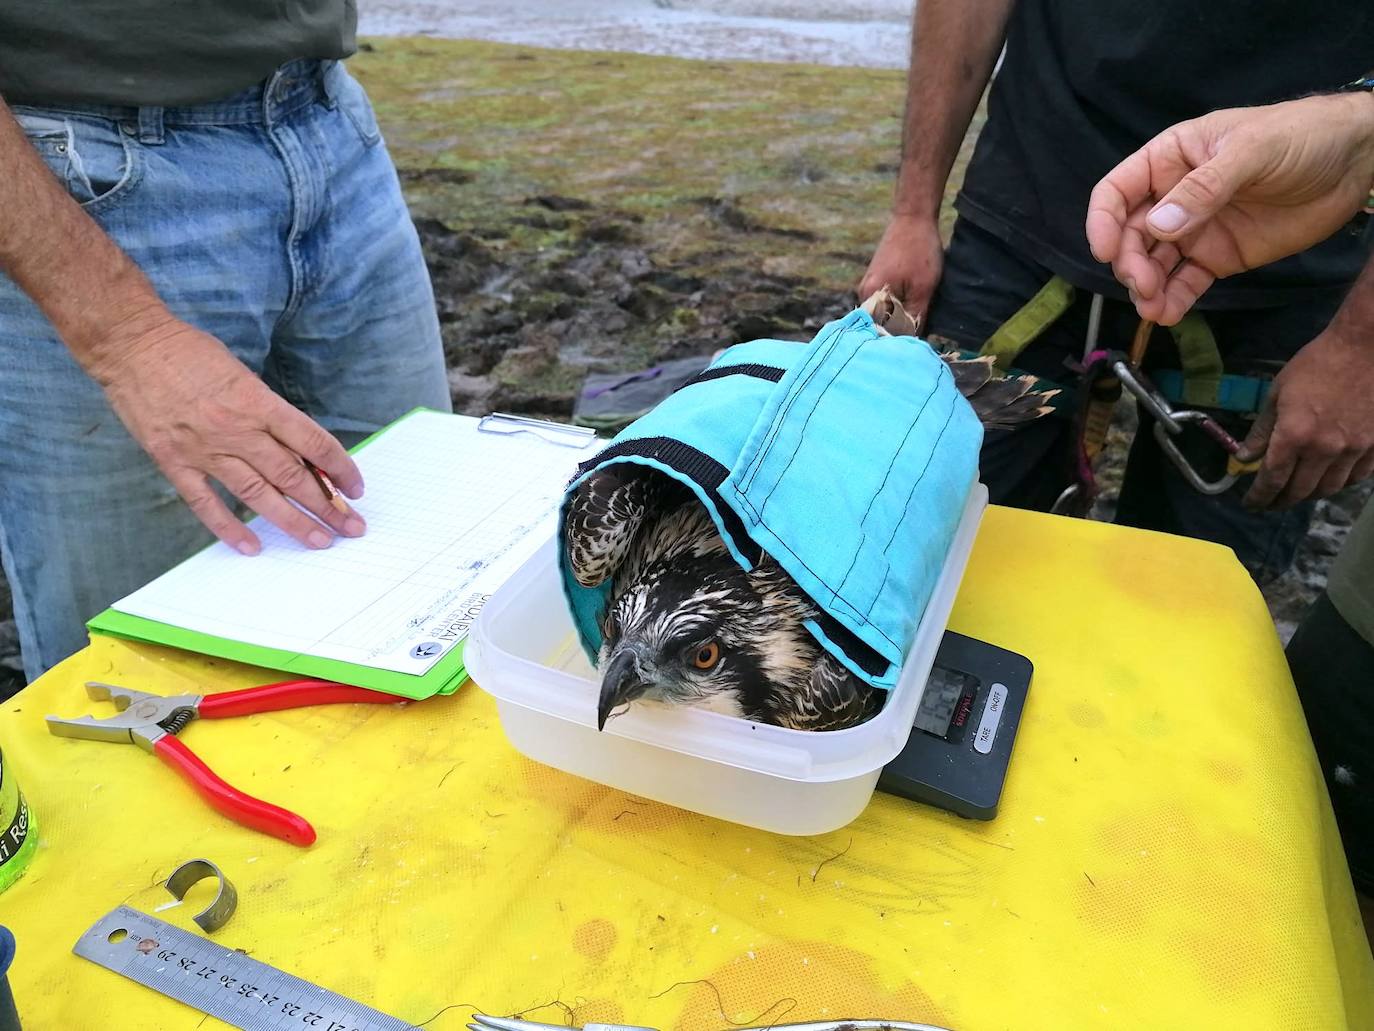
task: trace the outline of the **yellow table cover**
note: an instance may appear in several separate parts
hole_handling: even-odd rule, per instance
[[[1279,644],[1259,594],[1229,552],[1213,545],[1085,522],[989,509],[950,626],[1030,656],[1037,667],[998,818],[972,822],[880,793],[854,825],[818,838],[785,838],[698,816],[536,766],[506,744],[491,700],[477,688],[405,707],[335,706],[192,724],[181,738],[232,784],[306,815],[320,832],[315,846],[301,850],[239,827],[212,812],[167,767],[135,747],[52,737],[42,717],[93,712],[81,684],[95,678],[164,694],[230,689],[278,679],[268,672],[101,639],[1,707],[0,744],[38,819],[42,845],[26,877],[0,897],[0,919],[19,939],[11,982],[27,1029],[189,1029],[224,1025],[69,953],[84,929],[121,902],[149,912],[171,899],[158,884],[182,860],[209,857],[238,885],[239,911],[213,940],[433,1031],[461,1029],[474,1009],[556,1023],[625,1022],[685,1031],[848,1017],[891,1017],[971,1031],[1085,1028],[1374,1029],[1374,972],[1330,807]],[[212,888],[202,881],[183,905],[157,915],[186,928]]]

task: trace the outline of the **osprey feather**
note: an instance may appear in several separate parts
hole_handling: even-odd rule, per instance
[[[876,714],[897,677],[975,479],[982,426],[1012,427],[1046,414],[1050,393],[1036,391],[1031,377],[996,377],[990,360],[938,356],[926,343],[905,334],[915,325],[885,289],[848,316],[823,328],[810,344],[764,340],[728,349],[701,375],[623,432],[573,480],[562,510],[561,560],[565,592],[582,644],[599,669],[598,728],[617,710],[640,699],[709,709],[800,731],[843,729]]]

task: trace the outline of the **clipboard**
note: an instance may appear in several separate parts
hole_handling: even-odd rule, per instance
[[[491,592],[552,533],[564,487],[597,439],[593,430],[498,413],[480,419],[418,409],[370,437],[353,449],[370,491],[357,506],[370,525],[364,538],[336,540],[332,548],[316,552],[299,545],[259,517],[250,523],[265,544],[261,555],[249,559],[216,542],[87,622],[90,632],[186,650],[302,676],[321,678],[418,699],[455,691],[468,677],[462,654],[466,631]]]

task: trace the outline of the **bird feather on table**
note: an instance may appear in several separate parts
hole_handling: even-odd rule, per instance
[[[612,590],[600,620],[598,728],[614,713],[640,699],[712,710],[766,724],[807,731],[835,730],[857,725],[880,711],[886,692],[865,683],[819,643],[803,624],[817,617],[816,605],[766,552],[753,570],[745,570],[734,560],[708,512],[689,488],[649,467],[620,464],[598,469],[578,487],[568,505],[564,540],[571,572],[588,589],[612,579]],[[1035,391],[1033,377],[997,375],[991,357],[967,360],[944,354],[959,392],[968,400],[985,427],[1014,427],[1046,415],[1051,392]],[[911,335],[917,326],[886,288],[862,305],[883,333]]]

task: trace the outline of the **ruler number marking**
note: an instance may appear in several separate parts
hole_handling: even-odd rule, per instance
[[[414,1028],[409,1024],[240,953],[206,941],[123,906],[104,917],[78,945],[78,954],[155,990],[252,1031],[295,1028],[317,1031],[376,1031]],[[111,943],[106,936],[118,928],[126,931],[126,940]]]

